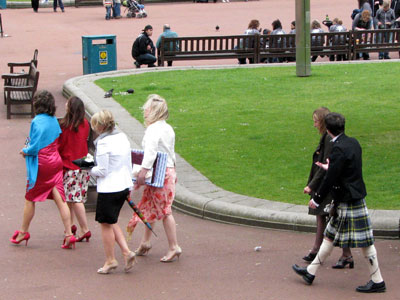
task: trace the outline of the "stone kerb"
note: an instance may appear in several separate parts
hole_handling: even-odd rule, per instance
[[[220,222],[275,229],[308,232],[315,232],[315,217],[307,214],[308,208],[303,205],[298,205],[277,202],[235,194],[224,190],[216,186],[177,154],[178,183],[176,189],[176,198],[174,202],[174,208],[185,213],[202,218]],[[117,125],[129,138],[132,148],[140,149],[141,142],[144,132],[144,126],[135,119],[118,103],[111,98],[104,98],[104,91],[93,82],[104,77],[117,77],[150,72],[160,72],[176,70],[235,68],[239,66],[224,66],[178,67],[166,68],[138,69],[115,71],[86,75],[73,78],[65,82],[63,88],[63,95],[67,98],[73,95],[81,98],[90,116],[102,109],[107,109],[113,112],[117,121]],[[395,238],[399,237],[399,227],[400,211],[370,210],[375,237]],[[255,68],[267,66],[248,65],[239,67]]]

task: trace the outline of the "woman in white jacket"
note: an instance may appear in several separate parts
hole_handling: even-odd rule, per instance
[[[121,229],[117,223],[120,211],[125,201],[130,196],[130,190],[133,186],[131,175],[132,174],[131,151],[130,144],[125,134],[115,128],[115,122],[112,113],[106,110],[103,110],[93,115],[91,119],[91,123],[92,129],[100,136],[95,140],[96,152],[96,166],[92,168],[91,175],[97,177],[97,188],[98,196],[96,210],[96,219],[101,225],[103,244],[106,256],[106,260],[103,266],[97,272],[100,274],[107,274],[112,270],[117,269],[118,263],[115,257],[114,247],[116,241],[125,257],[125,272],[129,271],[133,266],[135,262],[135,253],[131,251],[128,246],[124,235]]]
[[[174,150],[175,140],[175,134],[173,128],[165,122],[169,115],[166,101],[158,95],[153,94],[148,97],[147,101],[143,106],[146,129],[142,144],[144,151],[144,155],[142,163],[142,168],[137,177],[136,186],[138,187],[145,184],[145,177],[147,173],[152,167],[158,152],[163,152],[168,154],[166,174],[163,188],[158,188],[146,185],[144,189],[142,198],[138,206],[149,223],[153,226],[156,220],[162,220],[164,228],[168,241],[169,249],[165,256],[160,259],[161,262],[171,262],[182,254],[182,249],[178,246],[176,231],[176,225],[171,208],[175,195],[175,190],[176,176],[175,167],[176,159]],[[146,227],[140,246],[135,252],[138,257],[147,254],[151,248],[150,239],[152,232]],[[132,232],[140,219],[134,214],[128,225],[128,231]]]

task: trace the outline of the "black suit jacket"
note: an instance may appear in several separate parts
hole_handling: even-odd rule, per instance
[[[366,190],[362,175],[362,150],[360,145],[356,139],[346,136],[344,133],[339,136],[333,144],[331,153],[329,157],[330,162],[329,167],[317,193],[314,196],[314,201],[321,203],[326,194],[330,191],[336,203],[343,202],[348,202],[361,199],[367,195]]]

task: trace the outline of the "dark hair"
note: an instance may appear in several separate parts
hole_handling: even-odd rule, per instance
[[[292,21],[291,24],[292,25],[295,27],[296,26],[296,22],[294,21]]]
[[[272,22],[272,29],[275,30],[283,27],[282,26],[282,25],[279,19],[275,20]]]
[[[338,113],[333,112],[328,114],[325,117],[325,121],[326,129],[335,136],[336,136],[344,132],[345,128],[345,117],[342,115]]]
[[[36,115],[41,114],[47,114],[51,116],[54,116],[56,111],[55,100],[53,96],[49,91],[45,90],[37,91],[33,99],[33,105],[34,111]]]
[[[80,125],[84,120],[85,114],[85,110],[84,105],[81,99],[77,97],[74,96],[70,98],[69,99],[67,103],[67,111],[65,115],[60,121],[60,126],[63,128],[70,128],[77,132]]]

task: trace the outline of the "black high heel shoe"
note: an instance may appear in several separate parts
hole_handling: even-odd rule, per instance
[[[315,258],[317,254],[318,253],[311,253],[311,251],[308,255],[303,257],[303,260],[307,262],[312,262]]]
[[[337,269],[343,269],[347,266],[345,265],[349,265],[349,268],[352,269],[354,268],[354,261],[352,256],[348,257],[339,259],[336,264],[332,266],[332,268]]]

